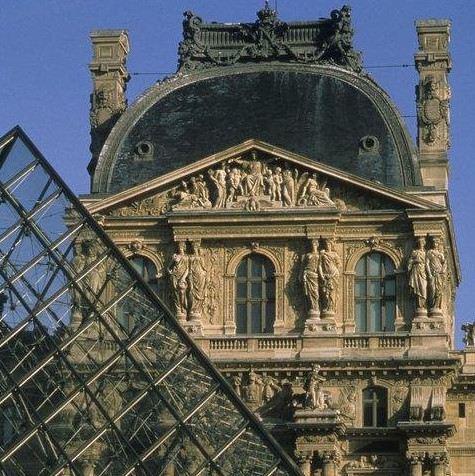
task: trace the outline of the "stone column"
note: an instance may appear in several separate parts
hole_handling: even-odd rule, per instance
[[[301,471],[304,476],[312,476],[311,471],[312,456],[313,456],[311,451],[297,451],[295,455],[299,466]]]
[[[434,186],[440,190],[447,190],[449,169],[447,155],[447,150],[450,146],[449,133],[449,108],[450,90],[447,77],[452,65],[448,45],[450,38],[450,28],[451,24],[449,20],[432,20],[416,21],[419,49],[415,55],[415,65],[419,75],[419,83],[416,89],[417,93],[418,133],[418,144],[420,155],[420,166],[424,186]]]
[[[410,476],[422,476],[422,463],[424,458],[424,454],[422,453],[413,453],[408,456],[408,460],[410,468]]]
[[[446,453],[436,453],[430,456],[431,464],[431,476],[446,476],[446,466],[448,462]]]
[[[318,453],[321,458],[322,462],[322,476],[337,476],[337,471],[336,473],[337,466],[339,459],[339,455],[337,451],[324,451]]]

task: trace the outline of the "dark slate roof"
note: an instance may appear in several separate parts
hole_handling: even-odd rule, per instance
[[[101,155],[93,180],[93,192],[117,192],[147,181],[252,138],[258,139],[365,178],[375,180],[389,186],[400,188],[420,184],[420,175],[415,164],[414,148],[400,117],[386,94],[365,76],[332,66],[317,66],[273,63],[215,68],[184,75],[178,75],[152,88],[125,113],[111,134]]]

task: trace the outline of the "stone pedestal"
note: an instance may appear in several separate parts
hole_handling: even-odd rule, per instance
[[[333,315],[328,317],[322,318],[310,317],[305,321],[304,334],[320,334],[325,332],[329,332],[333,333],[336,332],[336,324]]]
[[[192,319],[188,321],[182,322],[181,323],[184,329],[190,334],[194,336],[203,336],[204,334],[202,321],[198,319]]]

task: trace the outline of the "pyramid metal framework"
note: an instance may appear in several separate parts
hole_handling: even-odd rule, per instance
[[[235,394],[229,385],[177,323],[172,315],[143,281],[61,180],[21,129],[17,127],[0,139],[0,474],[6,476],[19,475],[88,476],[111,475],[184,476],[188,475],[245,476],[302,474]]]

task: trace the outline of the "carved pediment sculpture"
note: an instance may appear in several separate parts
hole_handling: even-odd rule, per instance
[[[124,217],[166,216],[171,213],[186,211],[208,211],[231,210],[252,212],[264,210],[291,209],[336,210],[347,212],[366,210],[383,210],[411,208],[431,208],[435,205],[421,199],[357,177],[351,177],[323,164],[271,146],[251,138],[245,143],[196,162],[185,171],[177,170],[106,199],[89,207],[92,212]]]

